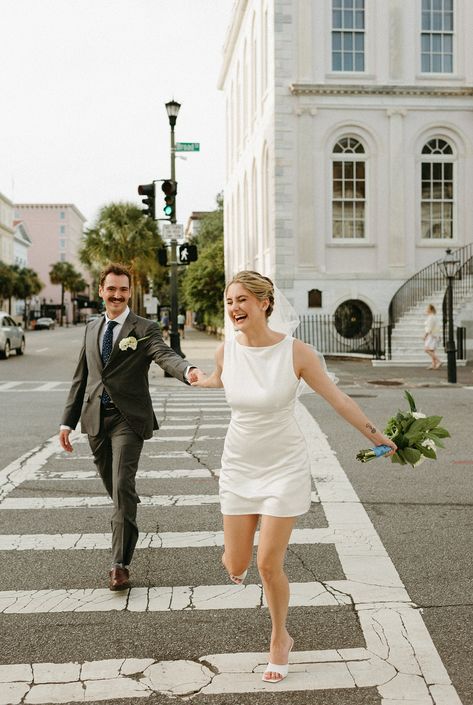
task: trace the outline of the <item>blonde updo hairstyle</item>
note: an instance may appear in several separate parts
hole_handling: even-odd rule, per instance
[[[273,283],[269,278],[264,276],[257,272],[249,270],[244,270],[237,273],[227,285],[225,291],[227,292],[229,287],[233,284],[239,283],[260,301],[268,298],[269,304],[265,312],[267,319],[271,314],[274,307],[274,287]]]

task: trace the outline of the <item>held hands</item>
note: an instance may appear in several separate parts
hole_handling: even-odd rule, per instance
[[[200,384],[206,380],[207,376],[203,371],[196,367],[192,367],[189,371],[187,375],[187,379],[189,383],[193,386],[206,386],[202,384]]]

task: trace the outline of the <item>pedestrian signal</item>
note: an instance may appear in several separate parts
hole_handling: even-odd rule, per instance
[[[198,256],[197,250],[197,246],[186,243],[179,246],[178,260],[180,264],[188,264],[197,260]]]

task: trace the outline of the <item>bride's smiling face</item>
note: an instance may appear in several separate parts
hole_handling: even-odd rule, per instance
[[[236,329],[244,331],[248,326],[265,324],[266,320],[266,316],[265,312],[269,304],[269,299],[260,300],[239,283],[235,282],[229,286],[226,293],[226,308],[233,325]]]

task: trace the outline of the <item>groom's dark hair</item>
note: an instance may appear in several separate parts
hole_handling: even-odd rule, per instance
[[[119,276],[121,275],[125,275],[128,277],[130,289],[132,284],[132,277],[130,268],[125,265],[118,263],[110,263],[101,271],[99,283],[102,288],[106,278],[108,274],[112,273]]]

